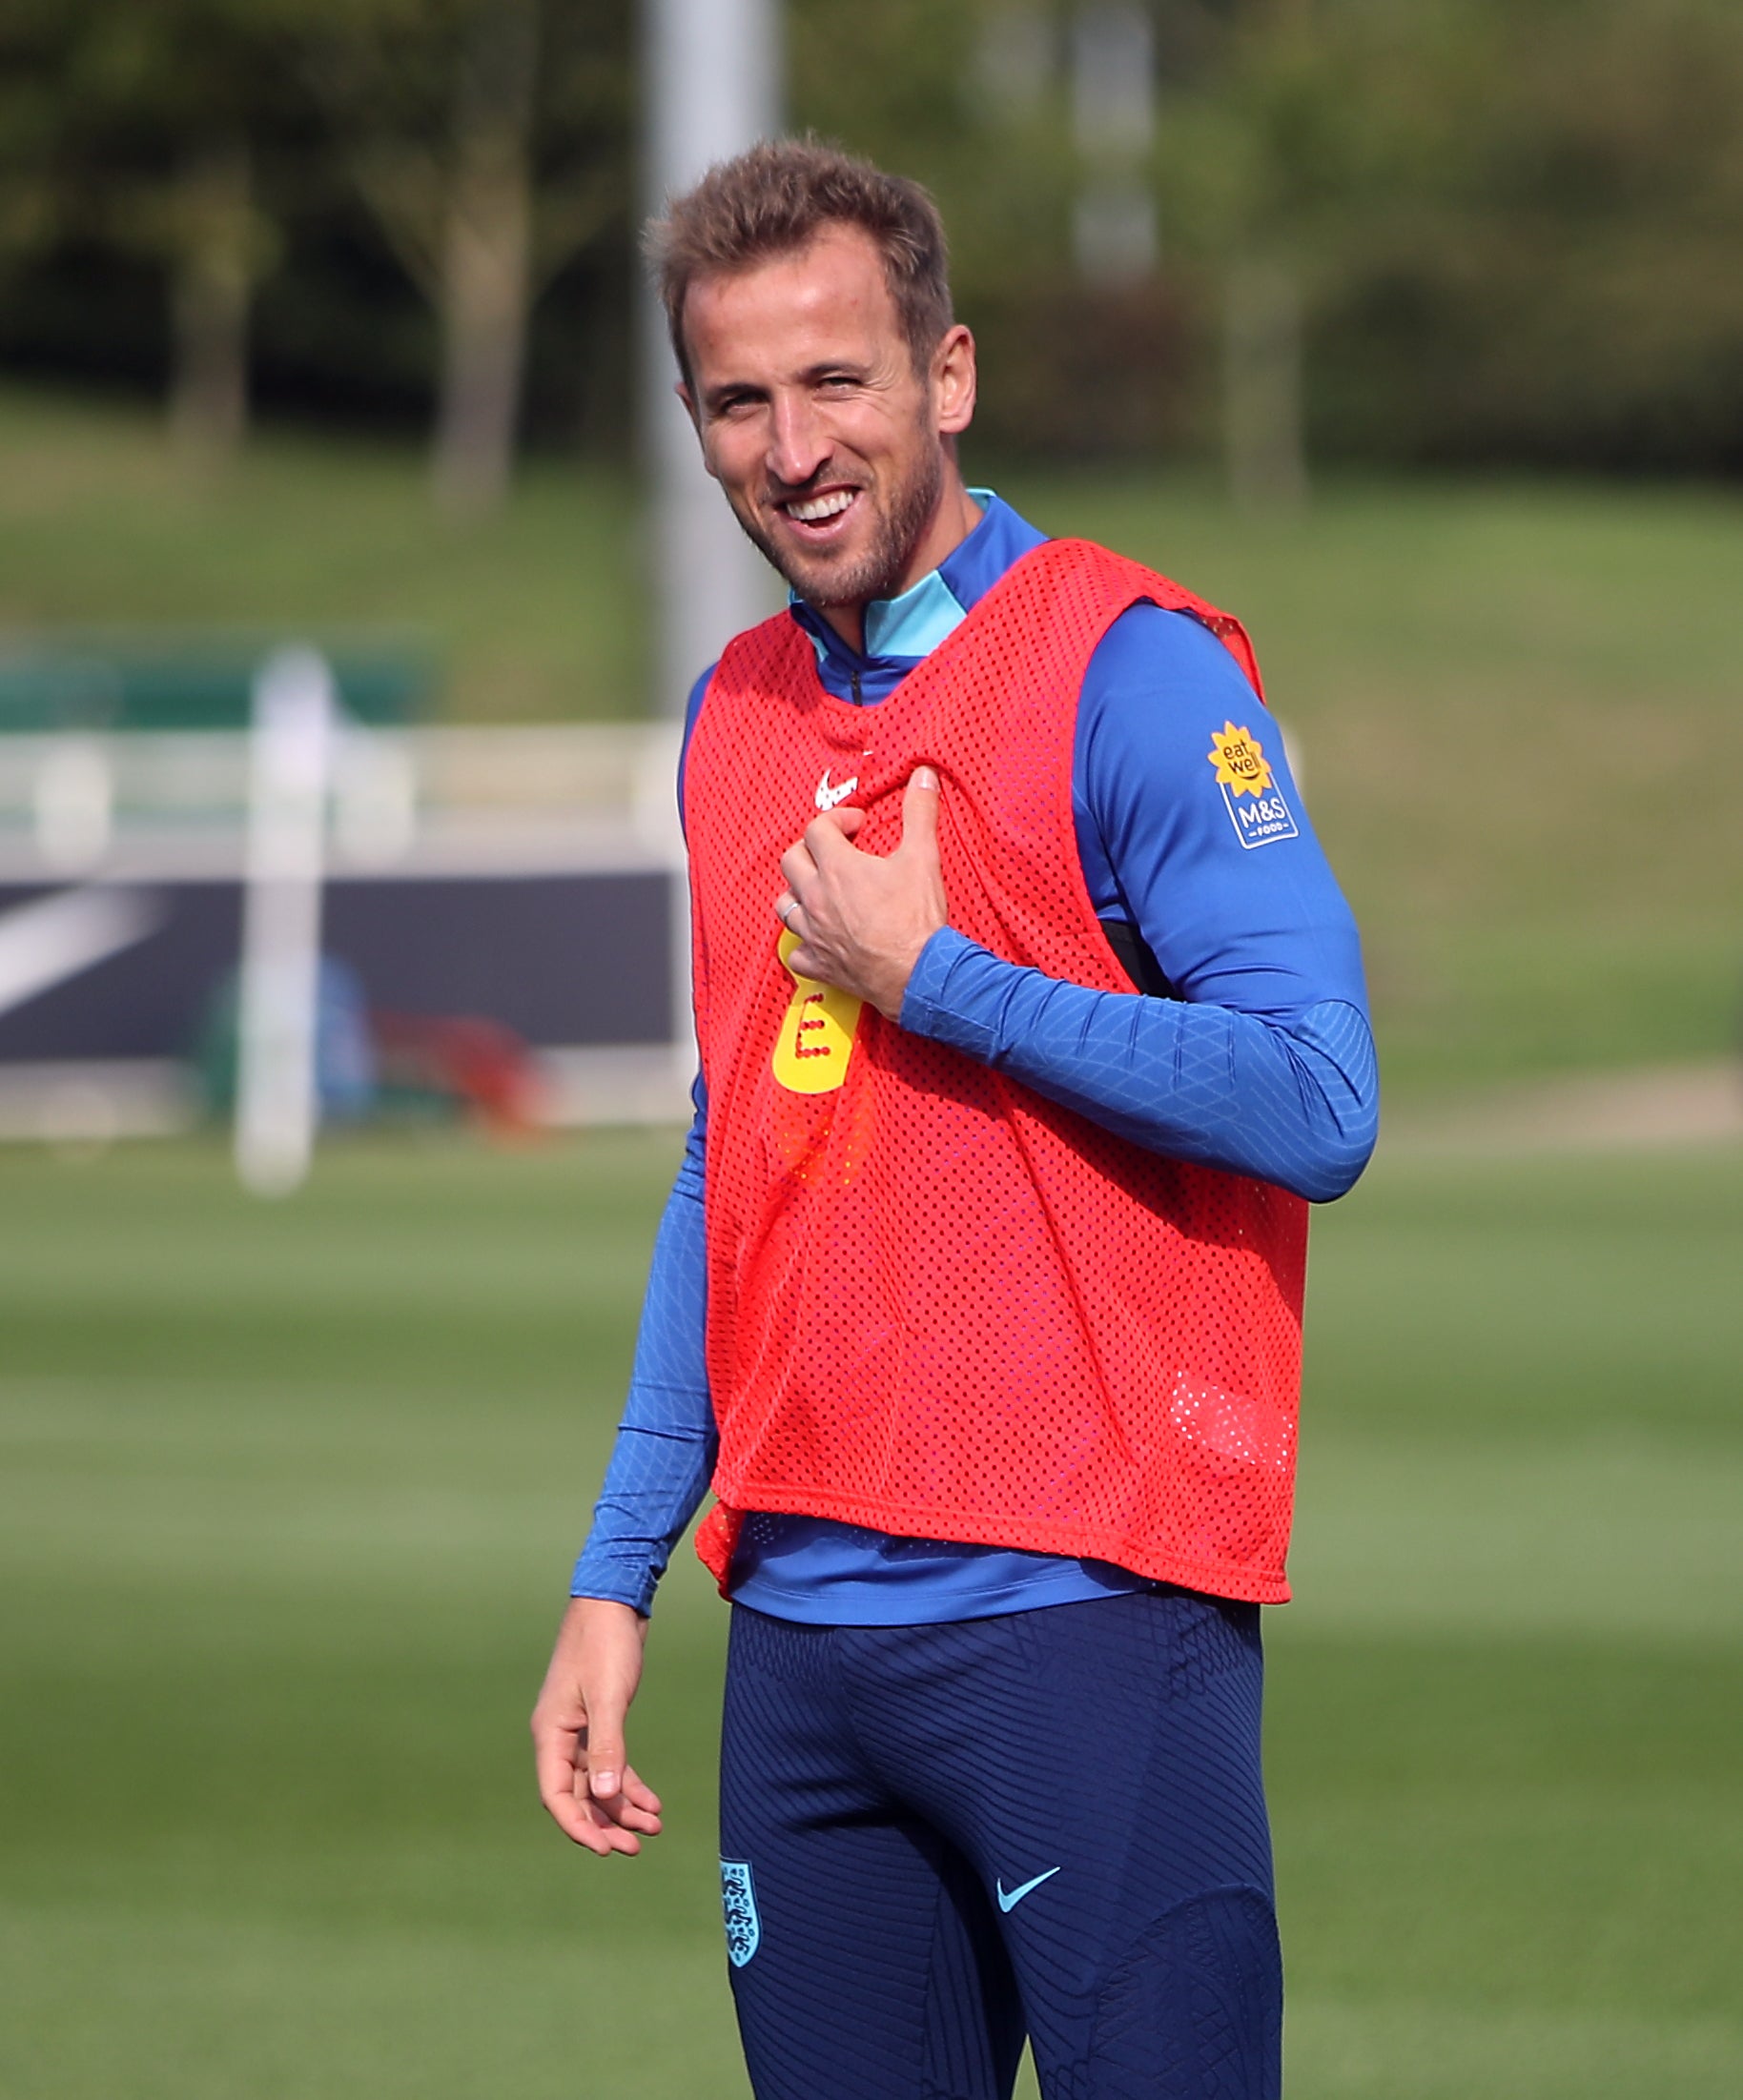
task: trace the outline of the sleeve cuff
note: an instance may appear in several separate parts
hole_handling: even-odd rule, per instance
[[[570,1599],[583,1598],[626,1604],[645,1617],[650,1616],[659,1575],[645,1567],[634,1569],[616,1567],[591,1559],[584,1552],[574,1570],[569,1589]]]

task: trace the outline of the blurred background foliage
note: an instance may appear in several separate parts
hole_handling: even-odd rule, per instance
[[[143,10],[124,0],[17,0],[0,22],[0,358],[10,369],[166,394],[184,450],[208,468],[236,448],[252,400],[275,412],[379,428],[433,420],[437,489],[450,508],[487,508],[500,497],[528,370],[533,427],[608,446],[623,421],[613,403],[625,383],[633,95],[629,0],[175,0]]]
[[[982,344],[982,403],[965,459],[1046,527],[1106,539],[1241,612],[1254,630],[1322,831],[1364,926],[1390,1085],[1720,1054],[1734,1044],[1739,1008],[1737,846],[1715,786],[1743,768],[1743,630],[1734,615],[1743,386],[1743,10],[1725,0],[785,0],[787,117],[927,181],[951,225],[958,304]],[[444,663],[443,713],[473,723],[633,717],[648,708],[647,590],[635,452],[640,9],[625,0],[8,0],[0,36],[0,626],[416,627]]]
[[[839,0],[790,0],[787,15],[789,115],[933,184],[953,228],[960,299],[989,351],[982,439],[994,452],[1128,461],[1214,455],[1239,402],[1240,338],[1280,312],[1297,349],[1306,455],[1316,463],[1594,466],[1620,472],[1735,475],[1743,465],[1743,13],[1724,0],[1157,0],[1144,10],[1155,106],[1127,144],[1154,219],[1142,268],[1087,269],[1073,217],[1108,157],[1072,46],[1092,10],[1033,0],[857,0],[847,37]],[[236,443],[249,400],[277,416],[433,428],[438,489],[451,509],[487,509],[500,494],[509,431],[549,449],[625,454],[636,200],[632,0],[9,0],[0,28],[0,368],[165,395],[189,451],[211,459]]]

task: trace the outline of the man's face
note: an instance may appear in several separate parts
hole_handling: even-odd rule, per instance
[[[683,393],[702,438],[705,459],[747,533],[801,597],[821,607],[853,605],[896,595],[935,564],[926,554],[949,468],[944,436],[966,426],[974,398],[972,340],[959,327],[947,333],[928,373],[916,374],[876,245],[857,227],[831,225],[802,249],[739,272],[703,277],[690,286],[683,316],[692,385]]]

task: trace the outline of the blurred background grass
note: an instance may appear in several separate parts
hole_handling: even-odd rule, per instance
[[[555,1837],[533,1797],[523,1721],[622,1389],[645,1249],[676,1153],[669,1134],[620,1132],[521,1156],[448,1141],[338,1147],[294,1206],[248,1202],[217,1147],[138,1147],[81,1164],[14,1149],[0,1156],[0,1315],[7,1336],[0,1540],[5,1973],[0,2090],[22,2100],[201,2100],[603,2093],[624,2100],[742,2092],[716,1923],[711,1794],[722,1608],[687,1553],[663,1591],[635,1742],[668,1804],[668,1834],[638,1862],[595,1862]],[[1728,2100],[1743,2078],[1735,1988],[1743,1811],[1734,1782],[1743,1647],[1734,1532],[1743,1454],[1734,1352],[1738,1148],[1701,1156],[1390,1159],[1319,1222],[1295,1607],[1270,1616],[1269,1759],[1290,1969],[1290,2091],[1301,2100]]]

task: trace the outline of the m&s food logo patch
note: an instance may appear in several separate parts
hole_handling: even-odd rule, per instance
[[[1276,786],[1262,746],[1246,726],[1226,720],[1221,731],[1213,733],[1207,760],[1215,768],[1216,779],[1241,846],[1247,848],[1300,835],[1287,801]]]

